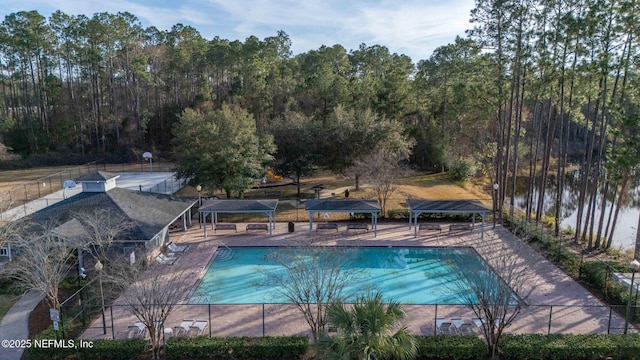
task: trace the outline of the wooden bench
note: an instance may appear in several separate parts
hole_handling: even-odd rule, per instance
[[[236,224],[226,223],[217,223],[219,224],[215,224],[215,228],[214,231],[221,230],[233,230],[237,232],[237,229]]]
[[[336,223],[318,223],[316,227],[316,231],[321,230],[326,230],[335,229],[337,232],[338,230],[338,224]]]
[[[268,224],[247,224],[246,229],[246,231],[254,230],[263,231],[269,231]]]
[[[281,194],[281,191],[270,190],[272,191],[265,190],[264,195],[266,197],[274,197],[279,198]]]
[[[363,230],[368,231],[368,224],[364,223],[350,223],[352,224],[347,224],[347,232],[350,230]]]
[[[436,230],[441,232],[442,230],[442,228],[440,224],[432,223],[423,223],[419,224],[419,231],[427,230],[432,231],[436,231]]]
[[[457,231],[472,230],[472,224],[464,223],[460,223],[462,224],[450,224],[450,231]]]

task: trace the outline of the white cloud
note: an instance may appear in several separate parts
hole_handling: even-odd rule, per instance
[[[47,18],[52,12],[58,9],[68,14],[83,14],[90,16],[98,12],[114,13],[127,11],[137,16],[145,27],[152,25],[162,30],[167,30],[177,23],[192,26],[208,39],[218,36],[232,40],[243,40],[252,35],[262,38],[275,35],[278,30],[284,30],[292,39],[294,53],[304,52],[325,45],[341,44],[348,50],[357,48],[360,43],[384,45],[392,52],[407,54],[415,61],[428,58],[436,47],[453,42],[456,35],[463,36],[465,30],[471,27],[468,21],[470,12],[474,5],[474,0],[303,0],[186,0],[180,1],[160,0],[0,0],[5,3],[4,12],[0,9],[0,16],[13,12],[36,9]]]

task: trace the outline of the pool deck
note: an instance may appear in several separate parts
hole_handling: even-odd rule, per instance
[[[189,274],[183,290],[190,293],[204,273],[218,246],[287,246],[313,243],[330,246],[473,246],[489,263],[498,258],[515,260],[519,269],[527,271],[527,281],[519,295],[530,292],[527,301],[527,305],[506,332],[513,333],[622,333],[624,326],[624,318],[611,311],[609,306],[603,303],[559,269],[499,225],[494,229],[489,225],[485,226],[484,240],[481,240],[479,223],[472,231],[448,231],[448,224],[443,224],[444,231],[421,231],[417,237],[407,223],[390,222],[378,224],[378,232],[375,238],[372,231],[346,230],[346,225],[341,225],[338,232],[334,229],[309,232],[309,224],[305,223],[295,223],[296,232],[288,233],[288,223],[277,223],[271,237],[265,232],[245,232],[246,224],[237,223],[238,232],[227,230],[215,232],[208,230],[206,239],[197,223],[185,232],[173,232],[170,237],[178,244],[189,244],[187,251],[181,254],[174,265],[164,265],[163,269],[168,273],[183,271]],[[309,335],[308,327],[295,305],[270,304],[240,305],[185,305],[177,305],[165,323],[166,328],[177,326],[184,319],[211,319],[203,334],[215,336]],[[468,319],[476,317],[470,309],[459,305],[404,305],[407,326],[412,333],[428,335],[434,333],[435,317],[449,319],[457,317]],[[81,338],[122,338],[127,336],[128,328],[137,320],[121,306],[113,306],[106,309],[107,335],[103,334],[102,320],[99,316]]]

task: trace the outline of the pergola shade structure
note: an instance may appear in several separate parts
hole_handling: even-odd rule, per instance
[[[310,233],[313,229],[313,217],[315,213],[328,213],[332,212],[365,213],[371,214],[373,231],[375,237],[377,234],[377,219],[378,213],[382,210],[377,200],[340,199],[312,199],[307,201],[305,209],[309,214],[309,227]]]
[[[485,214],[491,211],[476,200],[433,200],[411,199],[407,200],[410,210],[409,222],[414,228],[414,237],[417,237],[417,229],[418,227],[417,220],[420,214],[427,213],[438,213],[461,214],[480,214],[482,219],[481,230],[481,239],[483,239],[484,233]],[[472,216],[474,225],[475,225],[475,216]]]
[[[199,210],[201,215],[204,220],[204,237],[207,238],[206,230],[207,226],[206,216],[210,214],[212,215],[212,228],[214,228],[217,221],[217,213],[264,213],[267,215],[269,223],[269,235],[271,235],[275,224],[275,211],[278,204],[278,200],[247,200],[229,199],[227,200],[209,200],[203,203]]]

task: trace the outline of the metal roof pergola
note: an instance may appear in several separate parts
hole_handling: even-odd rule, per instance
[[[377,200],[340,199],[312,199],[307,201],[305,209],[309,214],[309,231],[313,232],[313,214],[322,212],[326,213],[332,212],[367,213],[371,214],[372,218],[372,226],[374,233],[374,238],[377,234],[377,215],[382,210]]]
[[[469,213],[473,215],[480,214],[482,218],[481,231],[481,239],[483,239],[484,233],[485,214],[491,210],[482,205],[478,200],[434,200],[412,199],[407,199],[410,209],[409,224],[414,226],[414,237],[417,237],[417,220],[420,214],[425,213],[442,213],[467,214]],[[475,216],[473,216],[473,224],[475,227]]]
[[[206,239],[206,229],[207,227],[206,216],[212,213],[212,228],[217,222],[217,213],[266,213],[269,221],[269,233],[270,237],[275,224],[274,214],[279,200],[248,200],[228,199],[226,200],[209,200],[203,203],[199,210],[204,220],[204,236]]]

